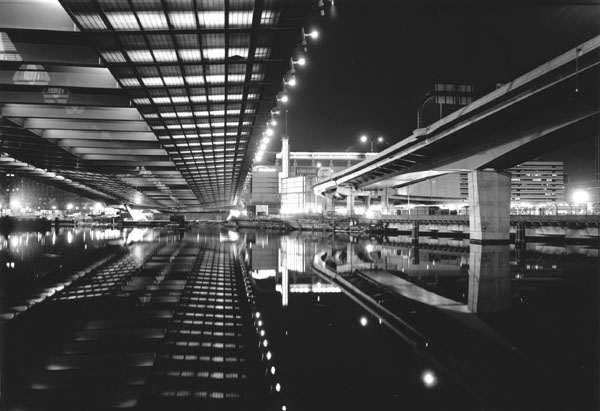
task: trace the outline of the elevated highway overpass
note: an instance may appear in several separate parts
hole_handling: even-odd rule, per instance
[[[600,96],[598,92],[600,76],[600,36],[597,36],[504,85],[485,96],[443,118],[427,127],[415,130],[411,135],[382,152],[340,172],[314,186],[315,193],[329,198],[339,190],[344,196],[356,190],[366,191],[404,186],[453,172],[469,172],[469,195],[471,238],[488,241],[504,241],[508,239],[508,220],[510,197],[510,177],[502,171],[544,153],[571,143],[576,140],[594,136],[600,131]]]

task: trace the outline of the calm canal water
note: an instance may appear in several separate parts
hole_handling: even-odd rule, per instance
[[[1,410],[87,409],[360,410],[371,408],[386,410],[597,410],[599,405],[600,263],[598,246],[570,246],[537,243],[524,246],[470,246],[467,240],[421,238],[417,246],[407,237],[343,237],[317,233],[276,234],[263,231],[215,231],[194,229],[183,232],[147,229],[103,230],[78,228],[46,233],[19,233],[0,239]]]

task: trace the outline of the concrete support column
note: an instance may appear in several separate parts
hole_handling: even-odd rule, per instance
[[[473,171],[468,174],[470,238],[470,243],[509,243],[510,213],[510,173],[487,171]]]
[[[389,214],[388,205],[389,200],[388,189],[383,189],[381,192],[381,204],[382,214],[387,215],[385,214]]]
[[[365,211],[369,209],[371,206],[371,196],[369,195],[365,197],[365,203],[366,209]]]
[[[349,216],[353,216],[354,214],[354,210],[355,202],[353,190],[351,189],[350,193],[347,197],[347,215]]]
[[[334,204],[334,199],[332,194],[330,193],[325,193],[323,197],[322,198],[322,213],[325,215],[329,213],[334,213],[335,209]]]

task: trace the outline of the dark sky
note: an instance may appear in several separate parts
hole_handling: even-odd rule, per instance
[[[492,90],[496,83],[507,82],[600,33],[600,1],[584,3],[567,3],[465,1],[459,2],[354,0],[337,0],[334,7],[323,18],[314,12],[306,26],[319,29],[320,36],[316,41],[310,39],[306,66],[297,69],[298,85],[289,92],[288,130],[293,151],[359,151],[367,149],[358,142],[360,134],[383,135],[389,143],[394,143],[408,136],[416,126],[416,111],[420,101],[436,82],[472,83],[483,95]],[[564,160],[571,180],[593,179],[593,138],[588,138],[563,150],[543,155],[545,159]],[[425,124],[429,124],[439,117],[437,105],[428,105],[424,115]]]

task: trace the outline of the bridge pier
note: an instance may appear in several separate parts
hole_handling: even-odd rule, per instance
[[[350,187],[350,193],[347,197],[347,215],[350,216],[354,216],[355,202],[354,193],[354,189]]]
[[[334,203],[333,194],[329,193],[325,193],[322,198],[322,214],[325,215],[335,212],[335,208]]]
[[[469,209],[470,243],[509,243],[510,217],[510,174],[505,172],[487,171],[471,171],[468,176],[468,187],[469,193],[468,197]]]

